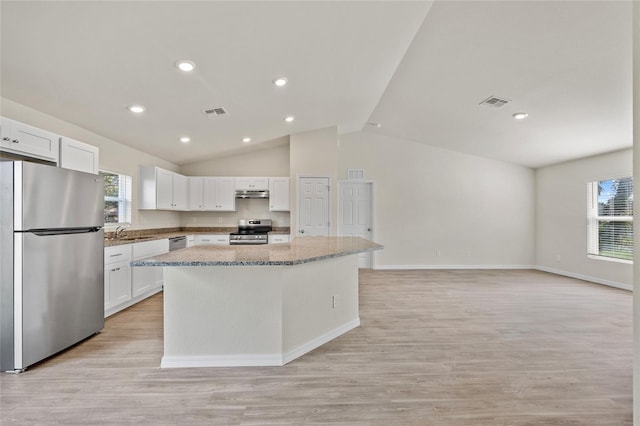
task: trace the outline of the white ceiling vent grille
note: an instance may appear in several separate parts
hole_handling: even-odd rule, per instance
[[[209,119],[213,119],[221,116],[225,116],[229,115],[225,108],[223,107],[214,107],[216,108],[211,108],[203,110],[203,112]]]
[[[505,105],[511,101],[507,99],[498,97],[496,96],[490,96],[490,97],[486,99],[479,103],[480,106],[491,108],[499,108]]]

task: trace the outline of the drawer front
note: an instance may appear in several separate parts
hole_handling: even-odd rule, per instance
[[[196,244],[203,245],[229,245],[229,235],[200,235],[196,237]]]
[[[135,243],[133,245],[133,259],[138,259],[148,257],[165,253],[169,252],[169,239],[161,239],[159,240],[147,241]]]
[[[118,262],[127,261],[131,261],[132,252],[132,248],[130,243],[125,245],[116,246],[110,247],[105,247],[104,251],[104,255],[105,259],[104,261],[105,265]]]
[[[290,236],[288,235],[269,235],[268,240],[269,243],[272,244],[285,243],[289,243],[290,241]]]

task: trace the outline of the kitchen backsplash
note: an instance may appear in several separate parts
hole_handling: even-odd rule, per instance
[[[269,207],[268,200],[260,199],[236,199],[236,211],[230,212],[205,212],[201,211],[195,212],[181,212],[181,226],[186,227],[233,227],[237,226],[239,219],[249,219],[253,218],[260,219],[271,219],[274,227],[290,227],[290,212],[270,212]]]

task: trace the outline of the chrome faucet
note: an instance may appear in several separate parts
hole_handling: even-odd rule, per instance
[[[115,233],[115,239],[119,239],[120,238],[122,233],[126,228],[126,226],[120,225],[115,229],[114,235]]]

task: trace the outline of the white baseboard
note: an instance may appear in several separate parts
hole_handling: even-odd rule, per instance
[[[193,356],[163,356],[161,362],[161,368],[180,368],[203,367],[227,367],[250,366],[282,366],[282,354],[259,354],[253,355],[239,354],[233,355],[215,355]]]
[[[374,269],[379,270],[457,270],[484,269],[506,270],[513,269],[533,269],[578,279],[616,288],[632,291],[632,285],[617,282],[565,271],[555,269],[541,266],[527,265],[376,265]]]
[[[433,269],[431,270],[446,269],[452,270],[485,269],[536,269],[536,267],[532,265],[376,265],[374,269],[387,270],[426,270]]]
[[[185,356],[163,356],[161,362],[161,368],[177,368],[210,367],[269,366],[282,366],[295,359],[357,327],[360,325],[360,318],[356,319],[340,326],[284,354],[277,353],[273,354],[241,354],[219,355]]]
[[[599,284],[617,288],[632,291],[633,289],[632,285],[611,281],[589,276],[574,273],[547,267],[541,266],[536,266],[535,269],[541,271],[574,278]]]
[[[357,327],[361,324],[359,317],[333,330],[310,341],[288,352],[283,355],[283,365],[309,352]]]
[[[130,300],[124,303],[110,308],[105,311],[105,318],[106,318],[129,307],[134,305],[139,302],[151,296],[163,291],[163,286],[161,286],[156,288],[137,296]]]

